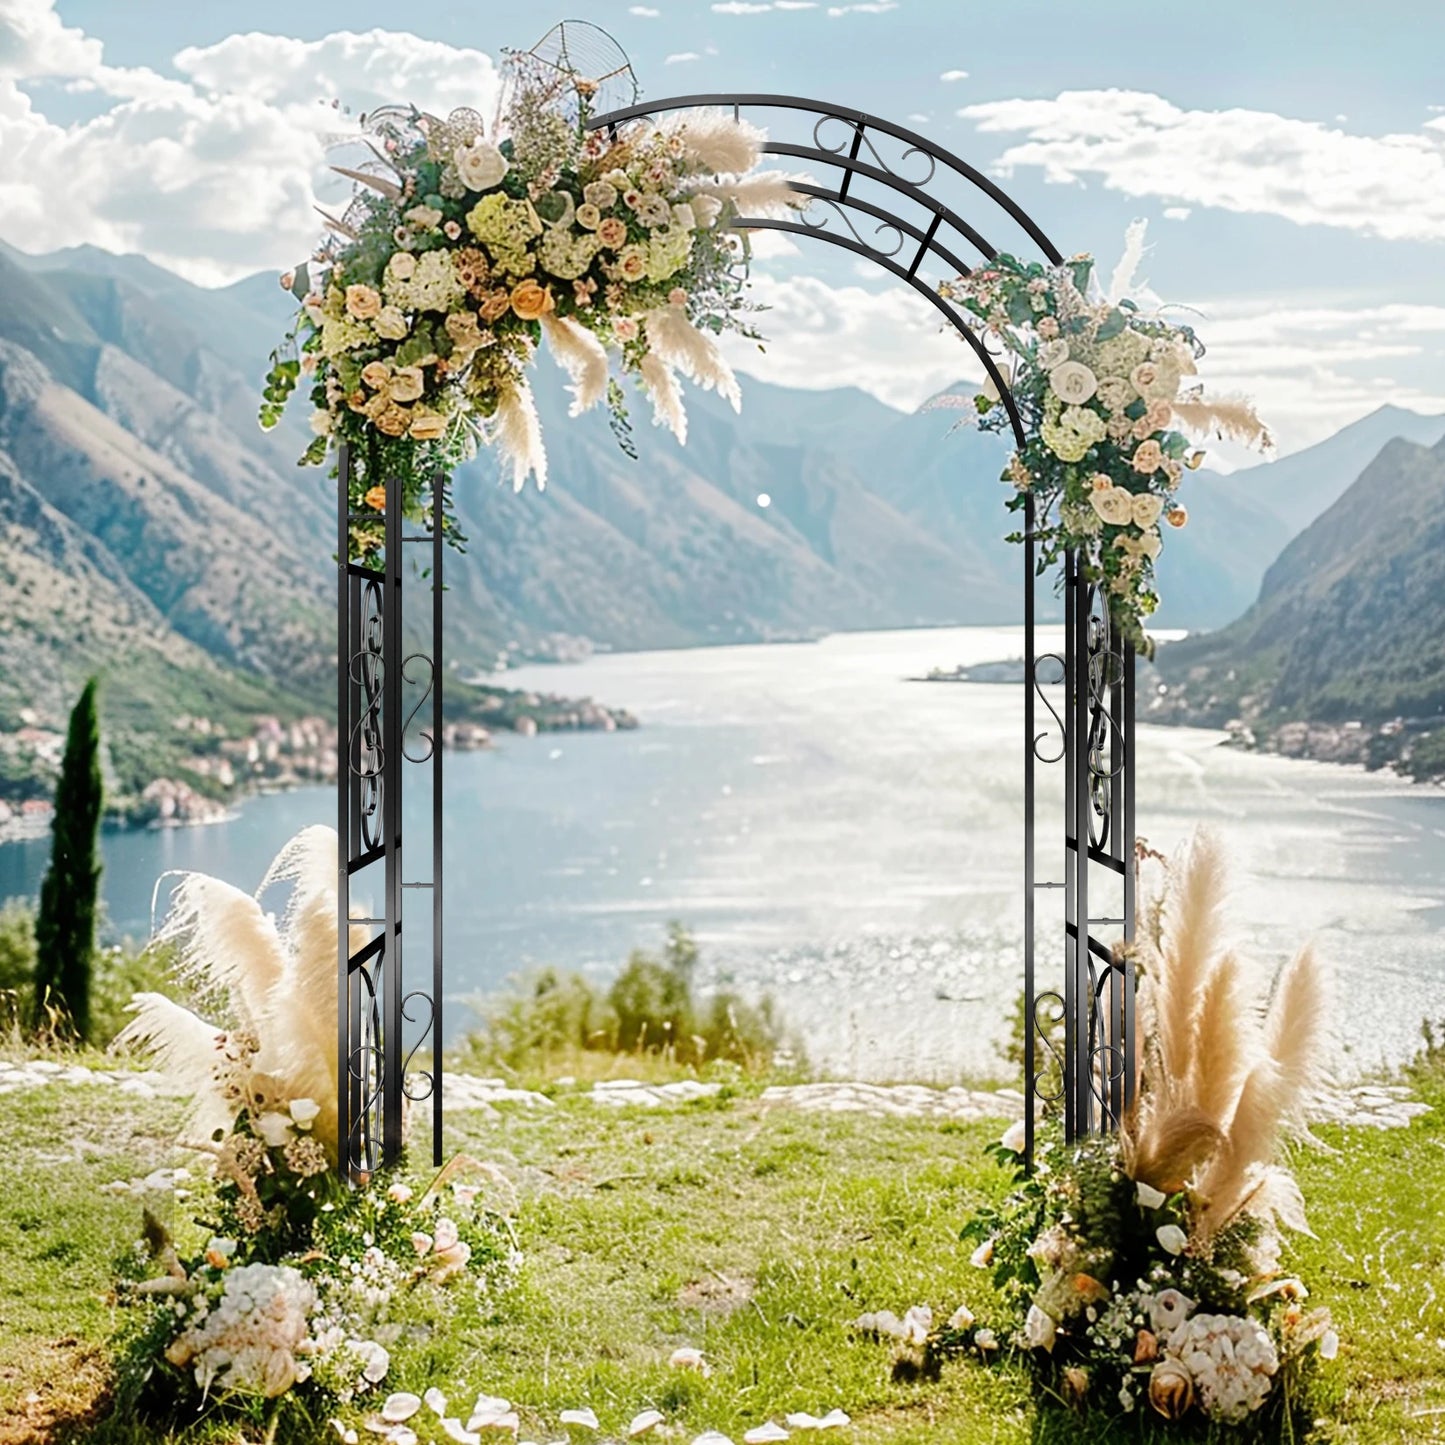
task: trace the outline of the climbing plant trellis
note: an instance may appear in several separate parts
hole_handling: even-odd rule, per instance
[[[340,944],[338,962],[339,1135],[347,1174],[363,1176],[401,1151],[404,1102],[430,1103],[435,1162],[441,1163],[443,924],[442,797],[442,544],[439,526],[408,536],[393,483],[389,483],[382,560],[348,562],[351,455],[342,450],[338,494]],[[1099,930],[1117,930],[1127,946],[1134,933],[1134,661],[1132,649],[1111,625],[1107,601],[1074,552],[1063,563],[1063,583],[1063,646],[1042,646],[1034,498],[1024,512],[1024,955],[1026,1154],[1032,1159],[1036,1115],[1043,1104],[1059,1106],[1068,1138],[1117,1126],[1134,1083],[1134,975],[1129,950],[1106,941]],[[762,149],[810,172],[793,187],[811,202],[795,219],[739,218],[738,232],[773,231],[814,238],[873,262],[923,295],[970,346],[997,388],[1021,448],[1024,428],[997,359],[931,277],[938,267],[953,277],[998,254],[995,226],[1021,236],[1014,249],[1060,264],[1062,254],[1014,200],[968,163],[908,129],[860,112],[793,96],[705,94],[637,104],[590,117],[589,126],[608,130],[692,107],[724,107],[764,123],[770,138]],[[408,766],[430,768],[430,878],[407,878],[413,853],[403,849],[402,802]],[[430,977],[426,987],[407,988],[409,893],[430,894]],[[1038,847],[1039,783],[1062,769],[1062,847]],[[419,616],[403,611],[404,553],[412,543],[429,550],[429,604]],[[1063,893],[1062,933],[1050,933],[1040,923],[1039,898],[1054,891]],[[1038,966],[1058,962],[1063,976],[1039,989]],[[409,745],[407,730],[430,702],[430,722]],[[406,641],[418,624],[431,635],[429,645]],[[355,917],[354,897],[374,900],[370,910]],[[433,517],[440,517],[443,483],[434,487]],[[412,1062],[429,1043],[428,1067]],[[981,200],[989,216],[969,220]]]

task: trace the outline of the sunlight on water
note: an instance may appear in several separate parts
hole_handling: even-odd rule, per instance
[[[1017,685],[908,683],[929,668],[1020,656],[1018,629],[976,628],[837,636],[818,643],[606,656],[581,665],[518,670],[507,682],[631,707],[645,723],[637,733],[503,738],[494,753],[450,755],[447,764],[447,994],[450,1002],[491,987],[526,963],[556,963],[605,979],[634,947],[657,947],[667,919],[686,921],[703,944],[704,976],[771,990],[819,1066],[871,1077],[946,1079],[992,1067],[1021,967],[1022,690]],[[1217,828],[1238,857],[1237,926],[1264,970],[1313,935],[1339,975],[1339,1018],[1355,1065],[1409,1054],[1423,1014],[1445,1016],[1445,796],[1335,767],[1251,756],[1220,747],[1218,733],[1143,727],[1139,739],[1139,830],[1155,847],[1172,847],[1200,820]],[[311,791],[251,801],[237,821],[206,829],[107,837],[105,890],[116,930],[144,933],[155,879],[166,868],[199,867],[254,888],[272,853],[301,825],[335,818],[330,793]],[[1062,785],[1057,768],[1041,770],[1037,833],[1041,877],[1062,864]],[[35,890],[45,860],[45,842],[0,847],[0,896]],[[1057,915],[1041,907],[1040,987],[1061,956]],[[426,823],[416,814],[407,876],[427,877]],[[451,1005],[448,1033],[466,1025],[468,1009]]]

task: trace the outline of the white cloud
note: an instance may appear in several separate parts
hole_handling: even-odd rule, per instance
[[[233,35],[213,46],[184,49],[173,60],[180,79],[105,65],[100,44],[60,24],[51,0],[0,0],[0,234],[28,252],[88,242],[113,251],[137,251],[203,284],[228,281],[271,265],[281,269],[311,252],[320,232],[311,204],[317,194],[343,200],[349,189],[326,171],[325,142],[355,134],[356,121],[328,103],[336,98],[357,111],[403,99],[440,112],[467,103],[489,114],[497,93],[497,72],[489,55],[393,32],[339,33],[311,42],[258,34]],[[78,81],[112,103],[90,119],[64,126],[51,122],[16,82],[42,74]]]
[[[901,284],[889,284],[882,292],[854,285],[833,286],[810,276],[783,278],[755,270],[752,288],[756,299],[769,308],[757,320],[768,339],[765,353],[743,338],[729,337],[724,344],[735,367],[762,380],[809,389],[859,386],[893,406],[910,409],[962,376],[980,380],[983,374],[972,353],[932,306]]]
[[[837,18],[850,13],[860,13],[881,14],[900,8],[896,0],[872,0],[872,3],[858,3],[829,7],[827,13],[830,18]]]
[[[770,12],[774,7],[770,0],[765,0],[765,3],[753,3],[753,0],[721,0],[721,3],[713,3],[711,9],[717,13],[735,15],[749,15]]]
[[[1148,195],[1238,212],[1276,215],[1300,224],[1322,224],[1392,239],[1433,240],[1445,238],[1445,136],[1430,135],[1431,121],[1415,134],[1352,135],[1319,123],[1256,110],[1185,110],[1150,92],[1110,90],[1064,92],[1052,100],[1011,99],[970,105],[957,112],[986,132],[1023,132],[1027,139],[1004,150],[996,169],[1005,176],[1020,167],[1038,166],[1049,183],[1078,183],[1084,175],[1101,175],[1106,187],[1133,196]]]
[[[1191,208],[1182,206],[1170,206],[1163,209],[1162,214],[1165,219],[1180,221],[1186,220],[1192,213]]]
[[[701,58],[698,52],[685,51],[667,55],[664,61],[664,65],[672,65],[693,62]]]
[[[908,120],[917,124],[928,124],[931,120],[931,116],[924,113],[914,112],[907,115]]]
[[[968,78],[970,72],[960,69],[951,69],[944,72],[940,75],[940,80],[949,83],[956,82]]]
[[[632,5],[627,12],[631,15],[642,18],[658,18],[661,13],[660,9],[644,5]]]

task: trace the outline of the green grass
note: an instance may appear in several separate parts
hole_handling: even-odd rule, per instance
[[[519,1231],[528,1258],[520,1282],[490,1318],[476,1317],[411,1354],[430,1361],[428,1379],[459,1401],[486,1390],[525,1405],[523,1438],[557,1439],[560,1410],[590,1404],[615,1436],[640,1409],[654,1405],[685,1425],[683,1440],[711,1425],[739,1441],[744,1428],[795,1410],[847,1409],[855,1425],[828,1438],[868,1445],[996,1445],[1029,1441],[1160,1441],[1181,1438],[1144,1416],[1034,1414],[1021,1373],[952,1363],[936,1383],[893,1383],[884,1347],[855,1338],[847,1325],[860,1311],[928,1303],[947,1314],[962,1301],[986,1317],[992,1295],[956,1235],[973,1208],[1007,1188],[1007,1177],[980,1152],[999,1127],[807,1114],[762,1105],[754,1084],[721,1098],[664,1110],[605,1110],[562,1088],[552,1110],[505,1107],[497,1120],[460,1112],[450,1119],[448,1145],[499,1163],[517,1192]],[[138,1235],[139,1201],[98,1193],[99,1185],[181,1160],[172,1147],[179,1106],[135,1101],[97,1088],[58,1087],[0,1098],[6,1179],[0,1209],[0,1442],[76,1439],[114,1445],[181,1439],[217,1444],[251,1438],[213,1420],[172,1437],[131,1421],[104,1420],[105,1339],[115,1320],[110,1264]],[[1306,1151],[1296,1161],[1319,1240],[1300,1240],[1294,1260],[1341,1325],[1341,1358],[1323,1369],[1321,1441],[1385,1445],[1445,1438],[1445,1089],[1445,1070],[1434,1067],[1411,1080],[1435,1110],[1403,1132],[1321,1129],[1337,1153]],[[668,1367],[668,1354],[681,1344],[701,1346],[715,1367],[709,1380]],[[278,1440],[329,1439],[329,1432],[283,1429]],[[170,1202],[166,1212],[184,1221],[186,1205]]]

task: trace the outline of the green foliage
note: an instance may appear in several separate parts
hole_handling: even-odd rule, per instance
[[[700,955],[695,939],[681,923],[671,922],[661,958],[636,949],[605,995],[582,974],[544,967],[516,978],[510,988],[484,1004],[484,1028],[462,1046],[461,1066],[499,1066],[514,1072],[565,1062],[583,1053],[647,1057],[690,1068],[725,1060],[757,1073],[769,1068],[784,1042],[784,1029],[770,997],[754,1005],[729,989],[698,998],[694,985]]]
[[[0,990],[16,991],[29,990],[33,982],[36,961],[35,918],[34,908],[27,899],[8,899],[0,908]]]
[[[35,930],[37,957],[34,979],[33,1018],[38,1028],[46,1004],[62,1006],[75,1034],[82,1040],[89,1039],[91,1024],[90,992],[100,872],[97,839],[103,803],[103,789],[99,757],[100,738],[96,698],[98,680],[89,679],[71,714],[60,779],[56,790],[51,863],[42,884]]]

